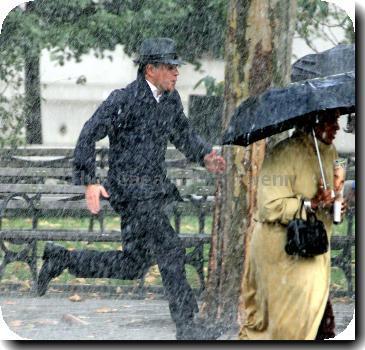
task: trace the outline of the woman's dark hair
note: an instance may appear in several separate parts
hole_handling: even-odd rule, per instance
[[[319,124],[323,123],[327,121],[331,121],[337,119],[338,115],[336,113],[336,109],[331,109],[333,110],[327,110],[321,111],[316,113],[315,118],[312,118],[307,121],[303,122],[301,125],[297,125],[295,129],[300,130],[307,133],[311,132],[312,128]]]

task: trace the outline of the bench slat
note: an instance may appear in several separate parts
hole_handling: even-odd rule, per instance
[[[38,193],[59,194],[84,194],[85,190],[84,186],[66,185],[54,185],[32,184],[0,184],[0,193],[16,193],[20,192],[29,194],[30,193]]]
[[[27,177],[48,178],[72,178],[73,174],[73,171],[71,167],[61,168],[29,167],[25,168],[10,168],[8,167],[4,168],[0,167],[0,177],[19,177],[23,178]],[[189,168],[185,169],[173,168],[167,168],[167,176],[171,179],[179,179],[198,180],[202,180],[206,178],[213,178],[213,175],[207,174],[205,168]],[[107,168],[103,169],[97,169],[96,173],[99,178],[106,178],[108,169]]]
[[[98,232],[78,231],[56,230],[4,230],[0,231],[0,239],[7,240],[14,240],[28,242],[33,240],[48,241],[75,241],[98,242],[119,242],[121,238],[120,235],[120,231],[115,230],[111,231],[106,231],[103,233]],[[185,242],[183,243],[193,246],[200,242],[206,243],[210,243],[210,235],[206,234],[193,234],[183,233],[178,236]]]
[[[52,147],[39,145],[31,146],[33,145],[28,145],[24,147],[19,147],[16,149],[4,148],[0,149],[0,158],[10,157],[15,154],[18,156],[27,157],[32,157],[36,156],[38,157],[55,156],[72,157],[74,153],[75,148],[71,146],[59,147]],[[168,146],[166,154],[166,158],[175,158],[177,157],[182,158],[183,156],[181,152],[177,150],[174,146]],[[108,147],[96,147],[96,153],[97,155],[103,152],[108,154]]]
[[[331,249],[335,250],[338,249],[343,249],[344,246],[348,244],[353,245],[355,244],[355,237],[354,235],[348,236],[340,236],[336,235],[331,237],[331,243],[330,241],[331,247]]]
[[[64,201],[64,197],[58,197],[53,198],[41,197],[41,200],[34,203],[35,207],[38,209],[51,209],[49,210],[58,209],[86,209],[86,204],[85,200],[80,198],[76,200],[69,200],[73,197],[66,198]],[[175,204],[179,209],[183,209],[189,207],[194,208],[200,205],[206,208],[211,208],[215,200],[211,200],[198,203],[192,203],[187,199],[185,199],[184,202],[179,202]],[[29,207],[28,202],[22,198],[17,199],[13,199],[8,202],[6,208],[9,209],[26,209]],[[101,208],[104,209],[112,208],[111,207],[108,200],[101,200]],[[3,205],[4,201],[0,199],[0,207]]]
[[[15,154],[22,156],[47,156],[51,155],[58,156],[72,156],[74,152],[75,146],[53,146],[38,144],[40,145],[32,145],[20,146],[15,149],[7,147],[0,148],[0,157],[4,157]],[[166,157],[170,158],[178,156],[181,157],[182,153],[176,149],[173,145],[168,145],[167,150]],[[96,150],[97,154],[103,152],[107,153],[108,147],[97,145]],[[221,149],[221,146],[214,146],[214,149],[218,151]]]
[[[53,147],[38,145],[32,146],[34,145],[28,145],[24,147],[19,147],[15,149],[5,148],[0,149],[0,158],[10,157],[15,154],[21,156],[50,156],[48,155],[57,156],[73,156],[74,151],[74,147],[70,146],[60,147]]]
[[[55,185],[33,184],[0,184],[0,193],[4,194],[7,193],[19,193],[34,194],[38,193],[45,194],[84,194],[85,190],[84,186],[66,185]],[[206,195],[213,195],[215,191],[215,186],[178,186],[181,195],[185,196],[194,194],[203,196]]]
[[[61,178],[72,177],[72,168],[53,168],[33,167],[30,168],[0,168],[0,177],[31,177],[54,178]]]

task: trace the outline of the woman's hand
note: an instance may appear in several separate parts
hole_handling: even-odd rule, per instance
[[[333,204],[334,200],[334,198],[332,194],[332,190],[328,188],[325,190],[323,185],[323,181],[321,180],[320,180],[318,189],[316,194],[311,200],[311,206],[313,210],[315,210],[319,207],[324,208],[328,208]]]

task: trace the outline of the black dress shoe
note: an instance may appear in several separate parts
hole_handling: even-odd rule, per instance
[[[179,324],[176,325],[176,340],[215,340],[221,336],[224,332],[223,328],[219,326],[207,326],[202,323],[198,323],[193,321],[188,322]]]
[[[70,252],[62,246],[56,245],[48,241],[45,246],[43,257],[44,262],[41,268],[40,272],[38,276],[37,287],[37,295],[42,296],[46,293],[49,282],[54,278],[58,276],[67,268],[70,254]]]

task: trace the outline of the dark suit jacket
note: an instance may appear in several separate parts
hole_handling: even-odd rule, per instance
[[[95,173],[95,142],[107,136],[109,140],[109,168],[107,180],[104,184],[110,195],[112,204],[134,200],[143,200],[159,197],[177,200],[181,199],[175,185],[170,182],[166,175],[165,155],[168,141],[172,143],[191,161],[197,162],[202,164],[204,156],[210,152],[212,147],[203,140],[191,127],[188,120],[184,114],[180,96],[176,90],[170,93],[165,92],[158,103],[156,101],[143,75],[138,75],[137,79],[124,89],[114,90],[84,125],[76,145],[74,156],[74,184],[89,184],[98,182]]]

